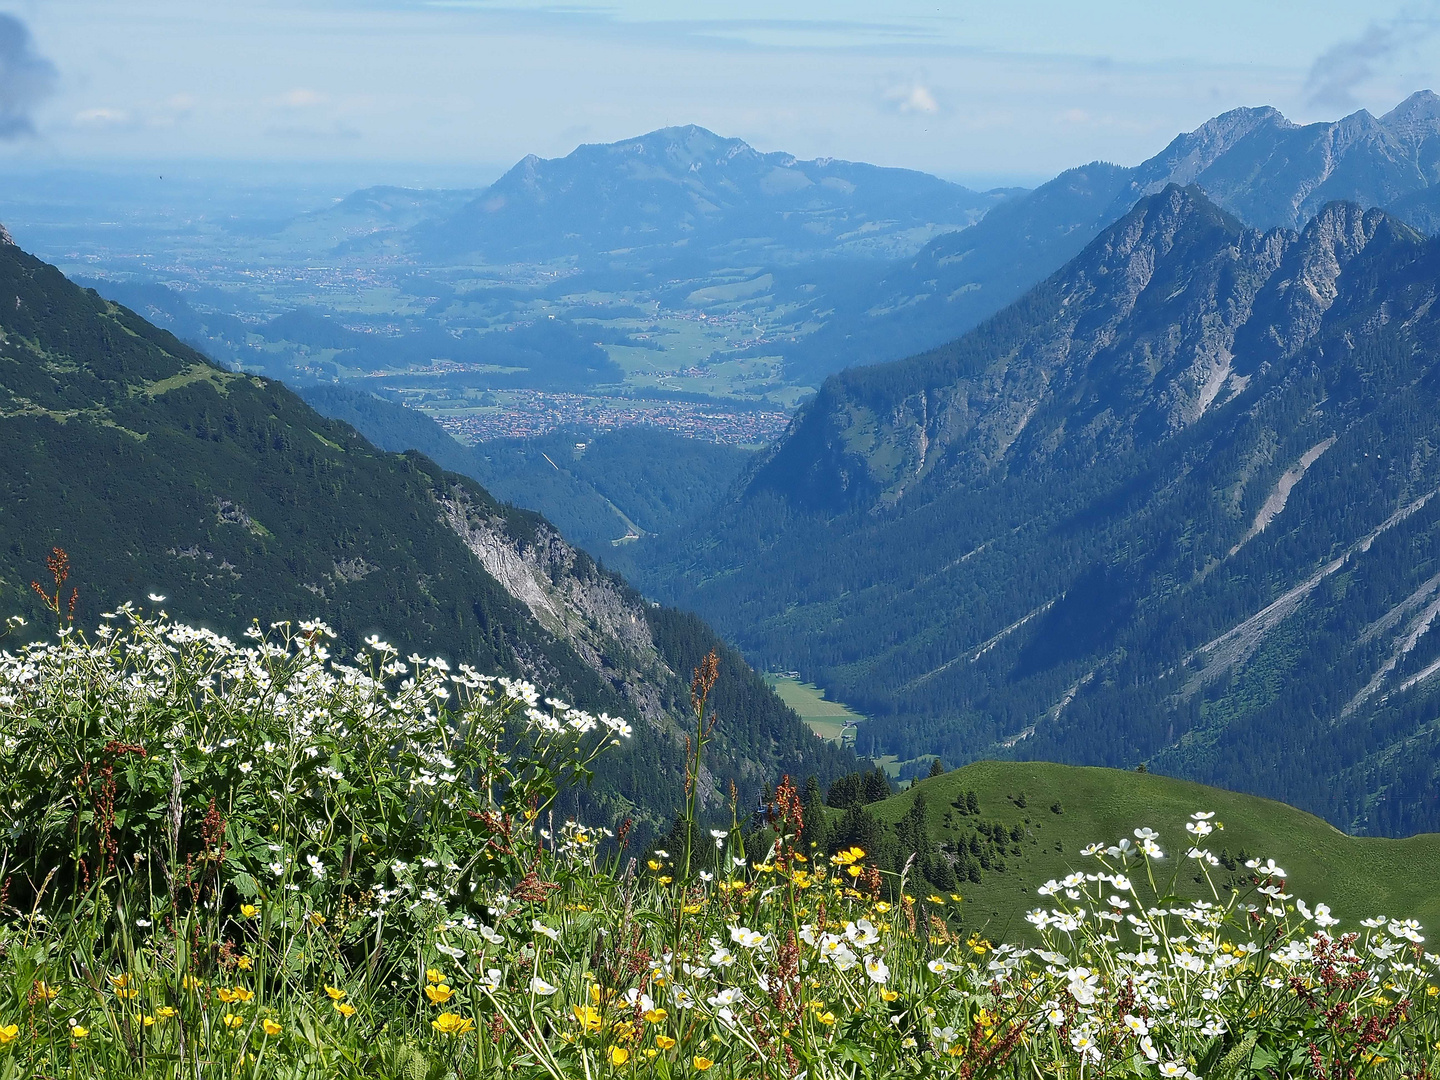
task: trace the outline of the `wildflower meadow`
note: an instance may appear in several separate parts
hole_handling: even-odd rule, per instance
[[[955,929],[963,903],[869,864],[864,850],[811,848],[794,785],[781,781],[760,823],[733,806],[728,822],[695,817],[707,733],[713,669],[697,671],[683,844],[631,851],[623,824],[553,820],[553,797],[631,729],[623,719],[586,714],[528,684],[397,652],[375,637],[356,656],[333,656],[334,635],[318,621],[252,628],[241,643],[126,606],[88,635],[62,622],[53,638],[0,655],[0,1080],[22,1077],[696,1078],[1029,1077],[1431,1077],[1440,1058],[1440,973],[1419,926],[1395,912],[1350,926],[1294,894],[1283,867],[1255,858],[1243,893],[1216,885],[1207,843],[1222,823],[1198,807],[1183,836],[1163,837],[1144,827],[1074,853],[1074,873],[1042,885],[1022,936],[997,944]],[[1181,870],[1210,883],[1203,897],[1177,895]]]

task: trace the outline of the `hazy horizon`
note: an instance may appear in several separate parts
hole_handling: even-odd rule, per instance
[[[469,0],[305,0],[200,11],[174,0],[143,0],[121,11],[98,0],[21,0],[0,10],[0,168],[123,169],[227,164],[257,176],[274,167],[372,182],[480,186],[528,153],[561,157],[582,142],[613,142],[667,125],[695,123],[769,151],[843,158],[922,170],[974,187],[1031,186],[1066,168],[1099,158],[1133,165],[1213,115],[1241,106],[1274,105],[1298,123],[1335,118],[1363,107],[1380,114],[1415,90],[1440,82],[1436,8],[1385,2],[1363,12],[1338,2],[1273,4],[1261,12],[1231,0],[1199,11],[1150,11],[1119,1],[1086,6],[1083,12],[1045,0],[944,16],[916,0],[900,0],[876,18],[861,3],[692,4],[682,16],[653,0],[550,4]]]

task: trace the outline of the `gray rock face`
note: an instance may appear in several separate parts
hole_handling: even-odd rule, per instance
[[[642,718],[658,729],[674,725],[679,718],[668,715],[658,689],[677,678],[657,651],[637,595],[624,591],[615,579],[600,574],[588,557],[581,554],[547,524],[540,524],[534,537],[522,545],[497,514],[468,500],[463,489],[457,487],[440,504],[442,520],[460,537],[490,575],[527,608],[547,631],[566,642],[588,666],[623,694]]]

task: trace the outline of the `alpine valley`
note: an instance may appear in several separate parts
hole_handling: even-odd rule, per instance
[[[964,337],[924,355],[834,375],[707,525],[652,546],[643,582],[672,601],[694,606],[756,657],[804,672],[872,719],[861,727],[861,752],[961,761],[998,755],[1148,768],[1282,799],[1354,831],[1395,834],[1440,828],[1440,732],[1436,726],[1440,598],[1440,420],[1437,300],[1440,245],[1386,212],[1337,201],[1322,206],[1299,227],[1250,228],[1193,186],[1170,185],[1137,204],[1053,275]]]
[[[93,629],[104,610],[146,597],[176,618],[237,637],[250,622],[313,617],[330,623],[346,656],[376,630],[398,647],[527,679],[584,708],[627,718],[635,736],[606,756],[592,785],[569,792],[559,808],[595,820],[633,819],[638,838],[662,832],[681,803],[692,670],[715,648],[722,672],[711,699],[721,723],[698,791],[711,815],[723,813],[733,791],[748,805],[781,774],[835,776],[854,763],[853,754],[815,739],[749,667],[695,616],[650,603],[567,541],[542,517],[496,502],[481,486],[420,456],[380,452],[345,423],[324,419],[281,383],[225,370],[131,312],[76,285],[5,238],[0,249],[0,600],[7,612],[39,610],[28,584],[44,574],[52,545],[67,550],[78,595],[74,624]]]

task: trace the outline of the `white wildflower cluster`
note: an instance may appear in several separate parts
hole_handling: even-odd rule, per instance
[[[125,605],[108,615],[93,639],[74,631],[0,656],[0,823],[15,859],[33,860],[36,881],[72,853],[48,846],[46,822],[93,812],[95,796],[86,786],[87,770],[130,764],[111,799],[131,822],[110,857],[130,869],[164,866],[171,844],[195,851],[210,793],[226,792],[226,865],[244,896],[270,888],[294,896],[293,925],[339,896],[362,896],[359,912],[391,925],[402,912],[410,924],[479,926],[471,912],[476,884],[489,872],[486,853],[491,829],[528,828],[546,793],[580,775],[605,746],[630,734],[626,722],[546,699],[527,681],[481,674],[470,666],[400,652],[374,635],[349,661],[332,656],[336,633],[320,620],[249,627],[243,643]],[[566,844],[592,847],[600,835],[567,826]],[[176,812],[182,836],[170,835]]]

